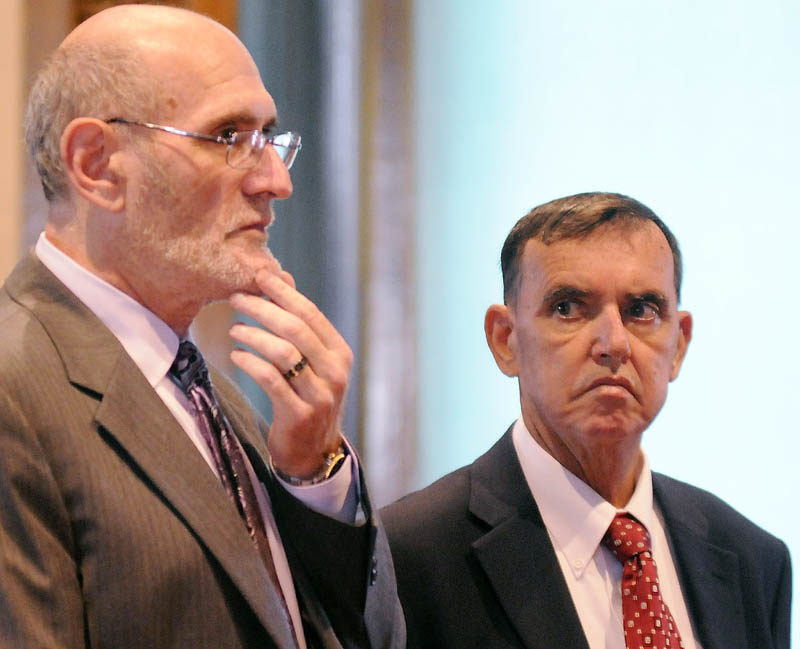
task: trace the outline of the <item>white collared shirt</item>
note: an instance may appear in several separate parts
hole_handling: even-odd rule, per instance
[[[43,232],[37,241],[35,252],[40,261],[105,324],[114,335],[189,437],[212,471],[217,472],[210,452],[202,436],[189,401],[182,391],[169,377],[168,373],[176,355],[179,343],[178,337],[170,327],[140,303],[84,268],[49,242]],[[282,482],[291,493],[315,510],[346,522],[354,522],[358,507],[357,480],[353,479],[357,468],[350,453],[340,470],[329,480],[313,486],[295,487]],[[276,570],[298,638],[301,649],[305,649],[302,621],[288,561],[272,513],[268,493],[256,478],[248,460],[248,468],[254,483],[262,487],[256,491],[267,529],[267,534]]]
[[[618,510],[585,483],[566,469],[536,442],[520,417],[515,424],[512,433],[513,443],[527,482],[538,507],[552,543],[590,649],[625,649],[620,588],[622,565],[602,543],[602,539]],[[653,554],[657,566],[662,595],[677,625],[685,649],[701,649],[691,624],[660,514],[654,508],[651,473],[646,456],[633,495],[624,509],[644,524],[650,534]]]

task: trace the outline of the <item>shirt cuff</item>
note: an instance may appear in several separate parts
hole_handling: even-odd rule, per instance
[[[344,443],[347,447],[348,453],[339,470],[330,478],[314,485],[302,486],[296,486],[284,481],[276,472],[276,477],[283,487],[292,495],[314,511],[350,525],[355,524],[360,502],[359,474],[360,470],[356,456],[349,443],[345,438]]]

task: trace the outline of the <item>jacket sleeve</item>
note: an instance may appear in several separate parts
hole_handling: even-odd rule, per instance
[[[783,567],[773,607],[772,622],[772,631],[774,639],[774,646],[781,649],[789,649],[791,645],[790,628],[792,592],[792,573],[790,557],[788,549],[784,544],[783,549]]]
[[[84,647],[84,615],[79,572],[74,557],[73,533],[66,509],[43,450],[35,434],[16,404],[5,391],[0,391],[0,648],[37,647],[44,649],[76,649]]]
[[[268,485],[275,515],[298,588],[306,609],[315,610],[319,617],[313,626],[331,629],[341,646],[347,649],[405,649],[405,624],[397,593],[397,587],[386,535],[376,513],[371,508],[366,487],[361,479],[361,505],[367,521],[360,525],[349,525],[313,511],[291,495],[273,478]]]

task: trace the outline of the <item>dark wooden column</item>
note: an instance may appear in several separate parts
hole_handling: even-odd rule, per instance
[[[208,15],[235,32],[237,21],[237,0],[181,0],[159,1],[131,2],[127,0],[72,0],[73,26],[78,24],[95,13],[112,6],[123,4],[150,4],[174,6],[193,10]]]

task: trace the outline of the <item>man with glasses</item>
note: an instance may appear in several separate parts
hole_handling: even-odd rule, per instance
[[[339,428],[353,354],[331,324],[296,288],[266,246],[273,202],[293,193],[289,170],[301,146],[299,134],[277,131],[277,111],[248,52],[233,34],[208,18],[181,9],[131,4],[105,10],[75,28],[45,65],[31,91],[25,133],[49,206],[46,228],[32,252],[17,265],[0,296],[0,626],[1,647],[227,648],[248,647],[402,647],[406,638],[385,537],[370,507],[358,463]],[[244,348],[232,352],[232,361],[256,381],[273,403],[274,419],[268,427],[227,379],[205,365],[188,332],[193,319],[207,302],[225,300],[260,325],[234,324],[229,335]]]

